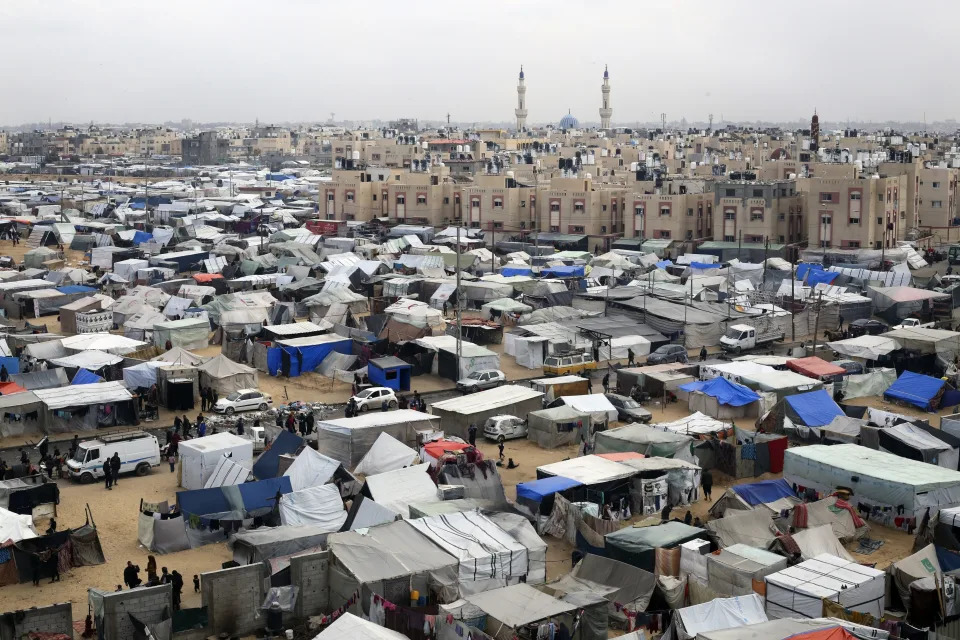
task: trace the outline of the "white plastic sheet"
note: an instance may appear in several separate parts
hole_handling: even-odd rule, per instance
[[[356,473],[367,475],[374,475],[403,468],[415,463],[418,459],[416,451],[385,432],[381,432],[377,439],[355,469]]]
[[[339,491],[336,486],[328,484],[297,491],[283,495],[280,501],[280,517],[283,525],[312,525],[321,527],[331,532],[337,531],[343,526],[347,516]]]

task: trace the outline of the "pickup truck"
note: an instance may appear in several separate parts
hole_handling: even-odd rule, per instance
[[[729,325],[726,333],[720,339],[720,345],[724,350],[739,353],[773,341],[781,341],[785,338],[784,333],[775,330],[761,331],[752,326],[744,324]]]
[[[918,318],[906,318],[901,321],[901,323],[892,327],[892,329],[915,328],[936,328],[936,323],[934,322],[922,323]]]

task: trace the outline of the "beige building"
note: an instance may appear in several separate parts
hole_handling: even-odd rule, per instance
[[[906,198],[908,179],[906,175],[886,177],[863,177],[846,179],[809,178],[797,181],[804,196],[809,247],[869,248],[894,247],[897,241],[904,238],[908,227]]]

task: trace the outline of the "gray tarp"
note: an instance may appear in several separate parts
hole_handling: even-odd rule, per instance
[[[897,379],[896,370],[891,368],[872,369],[864,374],[855,374],[842,378],[842,386],[843,396],[845,400],[861,397],[872,396],[881,396]]]
[[[341,462],[346,468],[354,469],[377,440],[381,433],[387,433],[402,443],[410,447],[416,446],[416,430],[431,430],[439,428],[440,419],[436,416],[412,410],[397,410],[388,412],[368,412],[356,417],[317,421],[318,449],[323,454]]]
[[[528,423],[528,430],[527,439],[536,442],[541,448],[554,448],[579,442],[582,436],[587,436],[591,431],[592,420],[589,413],[579,411],[567,405],[563,405],[553,408],[527,413]]]
[[[243,565],[256,563],[276,557],[293,554],[322,546],[330,532],[322,527],[306,525],[304,526],[284,526],[251,530],[242,530],[235,535],[231,542],[233,548],[234,560]]]
[[[693,439],[689,436],[658,430],[646,425],[633,424],[597,433],[595,437],[595,453],[637,452],[647,456],[658,457],[676,458],[693,462],[691,450]]]
[[[748,595],[753,593],[753,580],[760,580],[765,576],[785,568],[787,564],[787,557],[743,544],[735,544],[715,554],[707,555],[707,571],[709,587],[721,595],[730,596]]]
[[[705,525],[708,531],[718,538],[721,547],[728,547],[740,543],[759,548],[764,548],[775,538],[776,528],[773,522],[772,513],[765,509],[755,509],[744,512],[734,512],[724,518],[708,521]]]
[[[626,619],[621,608],[615,607],[614,602],[619,603],[629,610],[645,611],[650,602],[656,582],[655,576],[651,573],[625,563],[592,554],[588,554],[569,572],[556,581],[548,584],[547,588],[557,596],[580,591],[586,591],[602,595],[609,601],[608,613],[611,617],[622,621]]]

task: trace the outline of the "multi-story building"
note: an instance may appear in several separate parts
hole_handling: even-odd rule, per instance
[[[803,197],[797,193],[798,185],[793,179],[769,182],[747,181],[719,181],[713,184],[713,240],[757,245],[763,243],[790,244],[801,242],[805,237]]]
[[[181,141],[181,152],[183,165],[209,165],[218,163],[226,159],[229,155],[229,141],[219,138],[216,131],[205,131],[194,137],[186,138]]]
[[[803,194],[807,236],[809,247],[869,248],[894,247],[897,241],[904,238],[908,227],[906,198],[908,179],[906,175],[884,177],[873,176],[842,179],[820,178],[806,178],[798,181],[798,188]]]

